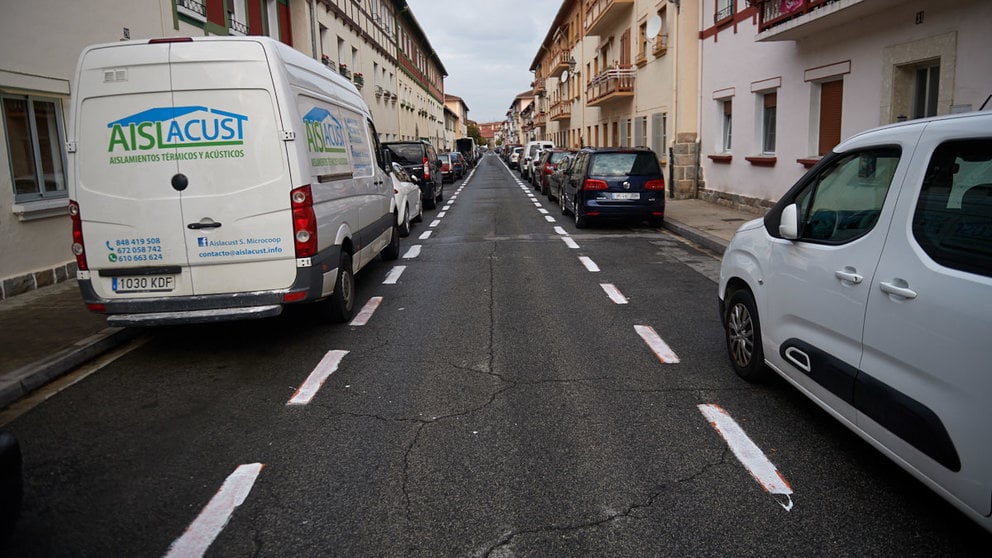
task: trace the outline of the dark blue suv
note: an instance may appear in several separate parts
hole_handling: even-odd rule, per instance
[[[665,181],[657,157],[653,151],[646,148],[584,148],[577,153],[567,175],[562,182],[560,201],[562,214],[573,213],[577,228],[585,228],[592,219],[621,218],[640,221],[647,220],[651,227],[659,227],[663,224],[665,204]]]

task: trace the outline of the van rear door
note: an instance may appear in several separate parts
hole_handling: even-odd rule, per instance
[[[291,184],[272,79],[262,44],[247,41],[194,41],[112,47],[90,53],[83,72],[90,83],[80,109],[79,185],[88,195],[79,200],[87,252],[94,275],[94,288],[102,297],[196,295],[280,289],[292,285],[296,270],[289,202]],[[99,84],[107,95],[93,94],[93,83],[109,72],[121,77],[125,84]],[[123,279],[134,273],[151,277],[154,281]]]

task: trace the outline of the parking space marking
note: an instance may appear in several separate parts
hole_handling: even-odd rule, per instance
[[[377,297],[369,298],[369,300],[358,314],[353,319],[349,324],[349,326],[363,326],[367,324],[383,300],[383,297]]]
[[[539,209],[537,210],[541,213],[546,215],[549,213],[546,209],[540,208],[540,205],[538,204]]]
[[[674,352],[661,338],[653,328],[649,326],[639,325],[634,325],[635,330],[647,344],[662,363],[669,364],[676,364],[680,362],[679,358]]]
[[[432,221],[429,225],[430,228],[434,228],[438,226],[440,224],[440,220],[436,219],[437,220]]]
[[[420,240],[424,240],[428,239],[431,235],[433,231],[428,230],[424,232],[418,237]]]
[[[586,256],[582,256],[578,258],[588,271],[593,272],[599,272],[600,268],[595,263],[592,259]]]
[[[570,237],[564,236],[566,237],[561,237],[564,242],[569,248],[574,249],[578,249],[579,245]]]
[[[234,511],[245,501],[265,464],[253,463],[239,465],[235,471],[228,476],[219,490],[181,536],[173,542],[165,558],[203,556],[216,538],[227,524]]]
[[[449,204],[443,207],[442,210],[442,211],[446,211],[450,210],[451,206],[450,202]]]
[[[719,405],[711,404],[701,404],[697,407],[712,426],[724,439],[735,455],[767,493],[775,495],[785,496],[786,502],[777,501],[786,511],[790,511],[794,505],[791,497],[793,490],[788,482],[760,449],[747,435],[734,419],[723,409]]]
[[[396,284],[399,278],[405,270],[407,266],[394,266],[389,273],[383,282],[383,284]]]
[[[549,222],[553,223],[556,222],[555,218],[550,216],[551,215],[546,215],[545,218],[546,221]]]
[[[443,210],[437,214],[436,217],[439,219],[445,217],[447,211]]]
[[[309,403],[323,385],[327,378],[337,370],[343,358],[350,352],[346,350],[332,350],[326,354],[288,402],[286,406],[295,405],[305,405]]]
[[[564,236],[568,236],[569,234],[563,227],[557,226],[553,228],[557,234]]]
[[[612,284],[605,283],[600,285],[612,301],[613,300],[616,304],[628,304],[628,299]]]
[[[412,259],[417,257],[420,255],[422,247],[421,245],[412,245],[402,257],[405,259]]]

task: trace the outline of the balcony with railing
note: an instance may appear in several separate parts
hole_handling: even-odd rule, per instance
[[[542,77],[537,77],[533,83],[533,93],[537,96],[542,95],[546,90],[546,79]]]
[[[572,100],[563,100],[558,102],[557,102],[551,106],[549,116],[550,120],[555,121],[571,120]]]
[[[228,24],[231,34],[236,35],[247,35],[249,31],[247,24],[236,19],[236,14],[233,12],[228,12]]]
[[[585,35],[603,35],[613,28],[621,18],[629,14],[634,5],[634,0],[586,0],[585,7]]]
[[[547,113],[542,110],[534,114],[533,121],[534,127],[542,127],[546,125],[547,119]]]
[[[176,5],[177,13],[202,22],[206,22],[206,8],[204,0],[177,0]]]
[[[774,41],[797,40],[839,26],[856,22],[877,13],[886,11],[903,0],[752,0],[751,4],[757,6],[759,13],[759,30],[758,41]]]
[[[636,71],[631,65],[618,65],[613,68],[602,72],[594,77],[587,86],[587,105],[592,106],[599,106],[617,100],[632,99],[634,95],[634,86]]]
[[[550,71],[547,77],[559,78],[565,70],[569,70],[569,62],[570,56],[568,51],[562,49],[553,51],[550,60]]]

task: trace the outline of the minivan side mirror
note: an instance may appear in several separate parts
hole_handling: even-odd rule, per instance
[[[785,207],[782,211],[778,229],[781,236],[786,239],[791,240],[795,240],[799,238],[798,209],[798,205],[794,203]]]

